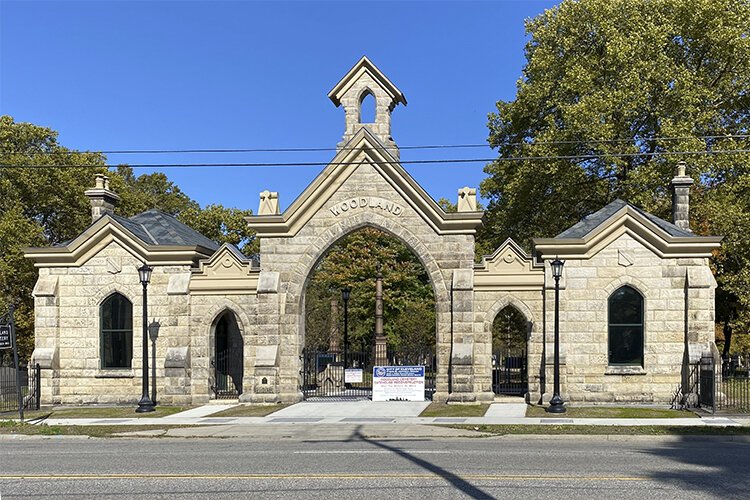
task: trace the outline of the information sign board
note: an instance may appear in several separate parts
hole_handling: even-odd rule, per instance
[[[373,369],[373,380],[372,401],[425,401],[425,396],[424,390],[425,382],[425,366],[375,366]]]
[[[0,325],[0,349],[7,349],[12,348],[11,329],[10,325]]]
[[[345,371],[345,383],[363,383],[363,370],[359,369],[347,368]]]

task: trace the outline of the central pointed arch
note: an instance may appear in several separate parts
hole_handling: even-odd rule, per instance
[[[411,231],[404,227],[376,214],[364,213],[342,220],[328,229],[310,245],[304,253],[305,257],[296,266],[286,290],[286,298],[283,311],[289,316],[296,315],[297,319],[296,347],[302,356],[305,343],[305,315],[307,286],[314,270],[335,244],[348,235],[364,228],[372,228],[378,230],[399,241],[417,258],[429,280],[434,300],[435,320],[433,346],[429,349],[435,354],[430,354],[427,358],[431,375],[430,382],[430,394],[435,388],[435,382],[446,369],[448,362],[448,351],[437,349],[441,342],[450,342],[450,320],[449,297],[445,283],[446,279],[441,271],[435,258]],[[438,375],[434,376],[435,370]]]

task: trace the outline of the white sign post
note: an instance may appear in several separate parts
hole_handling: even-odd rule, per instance
[[[373,369],[373,378],[372,401],[425,401],[425,366],[375,366]]]

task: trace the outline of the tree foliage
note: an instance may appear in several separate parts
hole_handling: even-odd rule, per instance
[[[677,161],[685,160],[695,183],[692,199],[692,227],[697,233],[726,235],[715,261],[717,275],[723,294],[736,298],[747,311],[750,307],[750,280],[742,272],[750,263],[750,247],[745,239],[750,227],[747,187],[750,155],[740,152],[722,154],[718,151],[750,149],[746,135],[750,129],[750,4],[747,0],[568,0],[527,22],[526,62],[514,102],[497,102],[497,112],[489,116],[489,143],[498,149],[499,158],[484,169],[490,176],[481,184],[483,194],[490,200],[488,221],[480,237],[496,246],[509,236],[529,247],[532,237],[553,236],[616,198],[623,198],[663,218],[670,219],[670,183]],[[712,150],[713,154],[690,154]]]
[[[346,286],[351,288],[349,303],[349,338],[352,349],[367,349],[372,347],[374,331],[375,280],[377,263],[382,264],[384,306],[384,329],[390,347],[402,350],[432,348],[436,343],[434,294],[428,274],[419,260],[406,245],[394,237],[375,228],[364,228],[346,236],[333,245],[311,274],[306,291],[306,346],[327,349],[330,345],[330,331],[338,332],[338,346],[342,346],[344,306],[341,297],[341,290]],[[338,318],[331,315],[331,298],[337,301]]]
[[[122,198],[115,213],[128,217],[153,207],[175,216],[215,241],[237,244],[247,252],[255,252],[253,233],[244,224],[243,218],[252,212],[214,205],[202,209],[162,173],[135,175],[130,167],[121,166],[111,172],[105,165],[105,157],[99,153],[72,151],[60,145],[53,130],[27,123],[16,123],[11,116],[0,116],[0,234],[0,315],[4,315],[11,303],[15,305],[21,358],[28,359],[33,349],[33,304],[32,291],[38,275],[31,261],[23,257],[23,247],[60,244],[75,237],[91,224],[91,205],[83,192],[92,186],[95,173],[104,173],[110,177],[112,189]]]

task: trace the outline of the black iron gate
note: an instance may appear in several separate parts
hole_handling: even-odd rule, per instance
[[[410,353],[394,352],[382,346],[379,353],[374,350],[346,352],[346,363],[344,351],[338,350],[319,351],[312,349],[303,350],[302,358],[301,389],[305,400],[313,400],[321,398],[348,399],[370,399],[372,395],[372,385],[373,367],[379,364],[386,366],[405,366],[418,365],[425,366],[425,399],[431,400],[435,390],[435,382],[436,364],[434,352],[430,351],[418,354]],[[350,370],[347,377],[345,367]]]
[[[22,364],[19,370],[12,366],[0,366],[0,412],[14,411],[18,411],[19,406],[16,382],[16,377],[20,377],[21,393],[23,408],[27,410],[38,410],[40,407],[40,364],[25,367]]]
[[[212,362],[214,369],[214,385],[211,387],[215,395],[216,399],[237,399],[242,392],[242,379],[243,375],[242,358],[234,353],[230,350],[225,350],[217,353],[216,358]]]
[[[493,388],[494,394],[517,395],[521,396],[525,395],[528,389],[527,360],[526,352],[523,350],[506,349],[495,352],[492,358]]]

